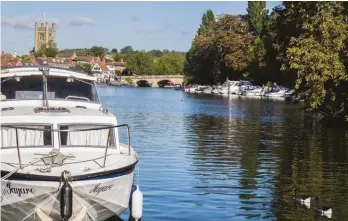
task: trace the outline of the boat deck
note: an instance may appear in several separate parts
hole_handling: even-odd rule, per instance
[[[105,167],[103,167],[104,162],[105,148],[94,148],[90,147],[86,148],[74,147],[61,148],[59,152],[67,156],[72,156],[65,159],[61,165],[55,163],[51,168],[49,172],[45,170],[51,166],[49,165],[45,165],[41,154],[47,154],[54,149],[50,148],[20,148],[20,152],[22,169],[17,170],[17,174],[21,174],[27,177],[34,176],[45,176],[47,180],[55,180],[60,178],[62,172],[66,170],[70,172],[72,177],[88,177],[93,174],[102,173],[106,173],[112,171],[121,171],[121,170],[135,165],[138,161],[137,156],[131,148],[131,155],[128,155],[128,145],[121,145],[120,150],[110,148],[107,153]],[[2,172],[10,172],[16,170],[19,166],[19,161],[17,155],[17,148],[9,148],[7,149],[2,149],[1,168]],[[32,165],[27,165],[34,162],[36,162]]]

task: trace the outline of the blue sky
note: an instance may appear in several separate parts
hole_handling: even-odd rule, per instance
[[[184,51],[188,50],[199,25],[201,21],[202,14],[208,9],[212,9],[215,14],[225,13],[232,14],[246,14],[247,1],[225,2],[215,2],[210,2],[1,2],[1,40],[2,50],[9,53],[13,53],[24,54],[34,47],[34,33],[33,29],[34,21],[38,21],[43,20],[43,13],[45,12],[47,21],[53,21],[57,22],[56,42],[59,49],[91,47],[95,45],[105,47],[110,49],[115,48],[119,49],[130,44],[136,50],[164,49]],[[267,2],[267,8],[270,9],[282,3],[278,1]]]

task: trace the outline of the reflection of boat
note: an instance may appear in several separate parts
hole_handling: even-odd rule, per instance
[[[130,145],[130,138],[127,144],[122,144],[120,140],[119,129],[126,127],[129,139],[129,130],[127,125],[119,125],[115,116],[111,113],[100,103],[95,84],[95,78],[81,73],[54,68],[50,70],[46,67],[42,69],[32,67],[28,68],[10,68],[6,74],[1,74],[1,92],[5,97],[2,101],[1,138],[1,220],[23,220],[27,221],[42,220],[76,220],[105,220],[113,216],[120,216],[128,207],[131,195],[139,198],[133,198],[133,203],[141,205],[142,197],[138,190],[131,194],[137,187],[133,185],[134,170],[138,160],[137,154]],[[137,212],[141,213],[141,207]]]

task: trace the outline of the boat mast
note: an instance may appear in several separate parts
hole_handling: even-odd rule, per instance
[[[47,77],[46,77],[49,73],[49,67],[47,65],[47,61],[45,61],[43,62],[44,66],[38,69],[43,73],[42,85],[43,93],[43,106],[49,107],[48,106],[47,89]]]

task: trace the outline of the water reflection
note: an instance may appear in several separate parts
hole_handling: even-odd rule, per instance
[[[194,95],[167,89],[129,88],[101,88],[102,100],[118,117],[119,123],[127,123],[131,126],[132,144],[138,150],[140,157],[142,186],[144,193],[144,220],[291,220],[326,220],[315,213],[315,203],[313,199],[310,210],[295,203],[293,187],[297,186],[300,190],[297,194],[320,196],[322,205],[333,206],[333,215],[331,220],[346,220],[348,216],[348,131],[329,129],[307,117],[299,107],[281,102],[258,100],[245,100],[237,98],[226,98],[203,95]],[[128,221],[128,212],[121,217]]]
[[[216,208],[215,213],[228,217],[253,219],[300,220],[318,220],[322,219],[314,212],[315,202],[311,201],[312,211],[296,204],[293,199],[294,195],[293,187],[297,186],[301,190],[301,194],[316,196],[320,196],[327,205],[335,207],[332,219],[341,220],[348,216],[344,208],[348,208],[347,201],[348,161],[347,150],[348,144],[346,132],[329,130],[320,125],[313,129],[312,121],[307,119],[302,111],[286,105],[275,105],[271,103],[258,101],[258,105],[242,104],[233,99],[229,105],[230,113],[237,110],[243,111],[243,117],[234,117],[232,113],[227,117],[207,115],[195,115],[186,118],[187,139],[194,148],[191,153],[193,161],[192,173],[199,181],[194,187],[200,190],[201,196],[219,195],[222,200],[210,201],[211,206]]]

